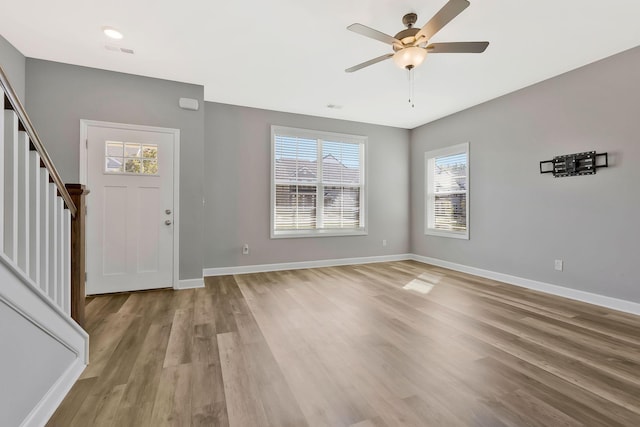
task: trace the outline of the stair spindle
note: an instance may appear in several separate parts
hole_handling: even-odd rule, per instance
[[[29,222],[30,218],[29,177],[29,139],[25,131],[20,131],[18,138],[17,188],[17,198],[18,203],[16,211],[18,216],[17,221],[17,263],[19,267],[24,273],[28,275],[30,271],[29,247],[30,241],[30,235]]]
[[[14,111],[5,109],[4,114],[4,217],[3,221],[4,233],[4,252],[6,256],[16,263],[18,235],[17,224],[18,193],[17,189],[18,173],[17,169],[18,161],[18,118]]]
[[[29,150],[29,157],[28,173],[29,183],[29,257],[30,261],[29,266],[29,277],[39,286],[41,286],[41,223],[41,177],[40,157],[36,150]]]

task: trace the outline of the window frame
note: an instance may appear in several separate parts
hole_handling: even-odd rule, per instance
[[[470,157],[469,142],[464,143],[425,152],[425,213],[424,234],[426,235],[469,240],[470,218]],[[466,154],[466,190],[460,193],[466,194],[466,229],[463,231],[445,230],[437,229],[431,226],[435,220],[435,198],[436,194],[433,187],[435,162],[435,158],[454,155],[463,153]]]
[[[104,175],[127,176],[150,177],[160,177],[159,167],[158,144],[150,143],[143,143],[128,141],[105,140],[104,145],[104,158],[105,162],[103,166],[102,172]],[[108,170],[106,165],[109,159],[118,159],[122,160],[122,171],[112,170]],[[128,160],[139,160],[140,164],[140,172],[126,172],[126,165]],[[109,144],[122,144],[122,156],[110,156],[108,150]],[[140,147],[140,157],[135,156],[127,156],[127,144],[132,145],[136,145]],[[144,173],[144,160],[155,162],[156,168],[156,173]],[[156,157],[152,158],[145,158],[143,154],[145,147],[154,147],[156,152]]]
[[[270,182],[270,239],[295,238],[323,237],[358,236],[368,235],[368,219],[367,215],[368,191],[366,176],[366,169],[368,154],[368,137],[360,135],[344,134],[339,133],[271,125],[271,146],[270,161],[271,165]],[[276,135],[313,139],[318,140],[318,158],[322,159],[322,141],[339,142],[359,144],[360,150],[360,221],[361,227],[350,229],[334,229],[318,228],[322,223],[322,216],[324,205],[324,197],[316,197],[316,228],[304,230],[287,230],[275,231],[276,190],[275,165],[275,141]],[[318,189],[316,194],[324,194],[324,186],[322,182],[322,162],[319,161],[317,173],[318,180],[308,185],[315,185]]]

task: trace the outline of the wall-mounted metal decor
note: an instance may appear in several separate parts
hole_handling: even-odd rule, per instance
[[[540,173],[552,173],[554,177],[563,177],[581,175],[588,175],[595,174],[598,168],[608,167],[608,157],[607,153],[601,153],[597,154],[594,150],[589,152],[578,153],[566,155],[556,156],[551,160],[540,161]],[[599,158],[604,160],[598,162]]]

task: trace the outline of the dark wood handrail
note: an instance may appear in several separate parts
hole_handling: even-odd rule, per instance
[[[75,217],[77,209],[58,172],[50,158],[26,112],[9,81],[2,67],[0,65],[0,82],[6,98],[17,115],[20,122],[29,137],[31,143],[39,154],[43,164],[47,169],[51,178],[56,185],[58,193],[63,199],[72,216]]]

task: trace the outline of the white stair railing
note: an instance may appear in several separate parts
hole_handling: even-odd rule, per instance
[[[0,197],[0,320],[0,396],[7,390],[0,402],[0,426],[8,425],[30,427],[43,426],[88,364],[89,350],[89,337],[84,329],[84,257],[85,247],[84,226],[85,198],[88,191],[84,185],[63,183],[24,108],[0,66]]]
[[[2,139],[0,146],[0,164],[2,168],[0,175],[0,219],[2,223],[0,230],[0,252],[4,262],[13,264],[36,288],[66,315],[71,315],[71,221],[76,212],[75,206],[20,102],[9,84],[4,72],[0,67],[0,98],[3,103],[3,113],[0,117],[0,135]]]

